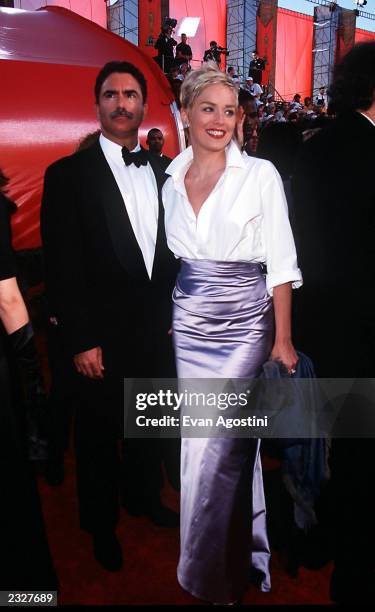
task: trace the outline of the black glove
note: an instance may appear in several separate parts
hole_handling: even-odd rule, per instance
[[[46,415],[46,407],[47,401],[43,379],[38,355],[36,350],[32,325],[29,322],[8,336],[12,350],[16,358],[19,365],[24,383],[26,408],[29,415],[32,416],[41,427]]]

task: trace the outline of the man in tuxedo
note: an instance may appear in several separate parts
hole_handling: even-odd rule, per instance
[[[156,128],[152,128],[148,133],[146,143],[148,145],[149,151],[152,155],[156,156],[159,163],[165,171],[168,166],[171,163],[172,159],[162,153],[163,148],[164,144],[164,136],[160,129]]]
[[[101,132],[98,142],[87,148],[55,162],[46,171],[41,214],[41,225],[46,268],[46,284],[65,345],[75,364],[79,397],[75,426],[77,482],[81,527],[92,534],[95,558],[109,571],[119,570],[122,564],[122,551],[115,534],[119,510],[119,483],[118,438],[123,436],[123,378],[171,377],[175,375],[171,337],[167,334],[171,324],[171,295],[177,270],[175,259],[166,244],[161,189],[165,176],[157,160],[139,145],[138,130],[147,110],[147,85],[143,74],[132,64],[125,62],[109,62],[98,74],[95,86],[95,100]],[[156,440],[127,440],[124,449],[122,476],[123,480],[123,504],[132,515],[145,514],[160,526],[178,526],[178,516],[160,503],[162,480],[160,443]]]
[[[253,78],[254,83],[261,85],[262,81],[262,72],[265,68],[265,61],[259,57],[258,53],[255,50],[252,54],[252,60],[250,61],[249,68],[248,76]]]
[[[318,376],[363,380],[356,383],[338,415],[331,452],[331,480],[326,496],[330,501],[322,517],[331,525],[327,533],[333,533],[333,556],[335,564],[331,582],[331,598],[340,603],[375,602],[375,536],[373,483],[375,478],[374,403],[369,397],[366,379],[374,378],[375,328],[374,318],[375,306],[374,244],[375,212],[374,154],[375,142],[375,42],[356,45],[335,69],[333,81],[330,88],[331,108],[338,117],[306,142],[299,154],[293,182],[295,200],[296,236],[298,256],[304,278],[304,286],[297,298],[297,318],[294,338],[297,346],[312,358]]]

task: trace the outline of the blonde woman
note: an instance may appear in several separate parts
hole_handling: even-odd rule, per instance
[[[174,291],[173,337],[179,378],[250,378],[258,375],[264,362],[270,357],[281,360],[292,373],[298,359],[291,340],[290,314],[292,285],[302,284],[281,179],[271,163],[242,155],[233,137],[239,116],[237,92],[233,81],[210,63],[186,76],[181,92],[182,118],[189,127],[190,147],[177,156],[167,169],[170,176],[164,187],[165,222],[169,248],[181,259],[181,268]],[[270,554],[266,530],[263,485],[258,441],[249,439],[195,438],[182,440],[181,473],[181,550],[177,577],[181,586],[195,596],[214,603],[227,604],[240,600],[247,588],[252,568],[256,572],[262,591],[270,590],[269,561]],[[265,276],[263,263],[268,267]]]

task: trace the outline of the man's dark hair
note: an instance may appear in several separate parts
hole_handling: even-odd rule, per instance
[[[147,100],[147,82],[142,72],[134,65],[128,62],[122,61],[112,61],[104,65],[97,76],[94,89],[96,105],[98,104],[100,95],[101,88],[105,80],[113,73],[121,73],[130,74],[138,83],[141,89],[144,104]]]
[[[210,41],[210,47],[213,46],[217,46],[217,42],[213,40],[214,41]]]
[[[358,109],[363,110],[369,109],[372,104],[375,90],[375,42],[357,44],[346,54],[341,62],[336,66],[334,70],[332,83],[329,89],[330,101],[330,110],[335,113],[340,114]]]
[[[4,175],[1,169],[0,170],[0,190],[1,192],[5,188],[9,181],[9,178]]]
[[[256,100],[254,96],[253,96],[247,91],[241,88],[240,88],[238,96],[238,103],[243,109],[247,102]]]
[[[148,131],[147,136],[147,140],[148,138],[151,134],[153,134],[159,132],[163,135],[163,133],[160,129],[155,127],[156,128],[152,128]]]

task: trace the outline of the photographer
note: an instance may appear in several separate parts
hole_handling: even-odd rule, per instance
[[[154,46],[154,47],[158,52],[158,56],[154,58],[165,73],[168,73],[171,67],[174,62],[174,48],[177,44],[177,41],[173,39],[172,35],[174,26],[172,24],[176,25],[177,21],[175,20],[167,19],[163,24],[162,29]]]
[[[220,66],[221,60],[221,54],[225,54],[227,56],[229,55],[229,51],[225,48],[218,46],[216,41],[211,41],[210,44],[210,48],[206,50],[205,51],[203,59],[203,62],[214,61],[216,62],[218,66]]]

